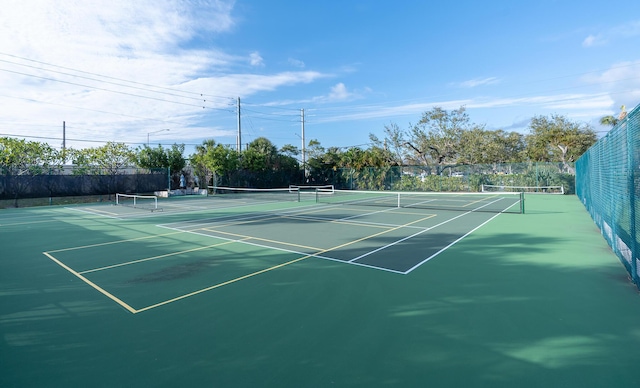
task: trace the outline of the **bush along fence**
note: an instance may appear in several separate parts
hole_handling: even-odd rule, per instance
[[[513,163],[511,164],[469,165],[452,166],[445,168],[443,173],[439,175],[433,174],[430,168],[423,166],[396,166],[376,168],[372,167],[358,170],[345,168],[325,171],[321,175],[310,172],[307,183],[314,184],[331,184],[340,189],[365,190],[429,191],[472,192],[481,191],[482,185],[519,186],[535,187],[550,186],[563,186],[565,194],[575,194],[575,174],[572,166],[560,163]]]

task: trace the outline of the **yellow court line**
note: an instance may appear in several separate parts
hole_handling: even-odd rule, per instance
[[[237,237],[243,237],[243,240],[254,239],[284,245],[296,246],[309,249],[317,250],[315,253],[300,257],[296,259],[270,267],[236,278],[180,296],[152,305],[137,310],[89,280],[80,273],[74,270],[57,259],[48,252],[42,252],[48,257],[62,267],[92,287],[130,312],[134,314],[172,303],[193,296],[261,274],[328,252],[363,241],[416,223],[436,216],[434,215],[429,215],[420,219],[355,240],[326,249],[321,249],[313,247],[307,247],[300,245],[284,243],[272,240],[262,239],[254,237],[238,235],[231,233],[214,230],[202,229],[210,232],[234,235]],[[84,247],[69,248],[50,252],[56,252],[117,243],[152,238],[181,233],[189,233],[184,231],[180,231],[160,235],[143,237],[107,243],[89,245]],[[199,247],[191,250],[149,258],[138,260],[138,262],[196,250],[208,248],[209,247]],[[230,241],[211,246],[218,246],[227,243],[240,242],[238,241]],[[126,265],[126,263],[122,263],[111,267]],[[83,273],[92,272],[97,270],[83,271]]]
[[[472,206],[470,205],[475,205],[476,203],[486,201],[484,200],[488,199],[483,197],[482,199],[477,199],[479,200],[469,202],[461,206],[463,207]],[[489,198],[491,198],[490,196]]]
[[[313,255],[308,255],[290,261],[255,272],[236,278],[199,290],[174,298],[152,305],[137,310],[136,309],[134,313],[142,312],[184,299],[190,297],[224,286],[261,274],[267,272],[304,260],[308,258],[313,257]]]
[[[419,222],[435,217],[435,215],[430,215],[420,219],[401,225],[391,228],[387,230],[364,237],[329,249],[327,249],[321,252],[317,252],[313,255],[317,255],[331,251],[349,245],[366,240],[370,238],[375,237],[397,230],[401,228],[406,227]]]
[[[391,214],[411,215],[418,215],[418,213],[405,211],[403,211],[393,210],[386,213]],[[437,214],[427,213],[421,213],[425,215],[428,214],[434,217],[438,215]],[[408,208],[411,209],[421,209],[419,208]],[[399,209],[403,209],[405,208],[401,208]]]
[[[82,246],[73,247],[54,250],[48,251],[55,253],[67,251],[83,249],[96,247],[117,244],[128,242],[154,238],[167,236],[177,234],[186,233],[190,233],[187,231],[177,231],[157,235],[145,236],[136,238],[120,240],[112,241],[103,243],[99,243]]]
[[[377,228],[387,228],[390,226],[387,226],[376,224],[360,222],[340,220],[323,219],[319,219],[310,217],[306,217],[301,215],[297,216],[285,215],[280,218],[290,218],[300,220],[309,220],[321,222],[325,222],[339,224],[368,227]]]
[[[45,255],[62,267],[92,287],[118,304],[123,307],[130,312],[135,314],[137,311],[129,305],[105,290],[100,287],[86,278],[82,275],[66,265],[47,252],[43,252],[44,256]]]
[[[228,244],[232,243],[237,241],[223,241],[223,242],[211,245],[200,247],[190,249],[157,256],[136,260],[112,265],[78,272],[81,274],[91,273],[114,268],[130,265],[153,260],[168,257],[182,254],[211,248]]]
[[[216,230],[215,229],[211,230],[207,228],[203,228],[202,230],[209,232],[223,234],[241,238],[244,240],[250,239],[260,241],[268,242],[276,244],[290,246],[307,249],[316,250],[320,250],[323,248],[312,247],[296,244],[273,240],[252,236],[244,235]],[[216,237],[215,235],[210,237]]]
[[[484,197],[475,201],[473,201],[462,206],[465,207],[469,206],[483,201],[487,199],[488,198],[492,198],[497,196],[498,195],[494,195],[492,196]]]
[[[137,313],[145,311],[165,305],[190,297],[218,288],[267,272],[319,255],[323,254],[327,252],[347,246],[394,230],[434,217],[436,215],[430,215],[423,218],[386,231],[384,231],[352,241],[330,248],[321,250],[317,252],[280,264],[258,271],[236,278],[199,290],[173,298],[156,304],[145,307],[135,311]]]
[[[209,224],[207,227],[217,228],[220,227],[233,226],[262,221],[270,220],[274,219],[281,218],[279,215],[277,216],[262,218],[258,218],[258,217],[247,220],[237,221],[225,223],[217,224],[214,222]]]

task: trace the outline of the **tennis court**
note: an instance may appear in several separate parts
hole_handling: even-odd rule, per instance
[[[45,251],[44,255],[131,313],[137,313],[172,303],[308,259],[317,259],[403,274],[409,273],[496,216],[485,210],[492,207],[497,213],[514,208],[521,210],[522,195],[498,194],[476,195],[407,193],[341,192],[310,193],[301,201],[300,192],[288,190],[234,190],[233,192],[202,198],[157,201],[143,203],[151,197],[131,198],[130,206],[124,206],[120,195],[119,206],[91,206],[73,209],[87,214],[118,219],[156,216],[158,223],[153,225],[155,233],[149,236],[115,240],[96,244],[76,245]],[[164,223],[166,213],[194,213],[198,213],[190,219]],[[454,212],[452,203],[461,209]],[[215,209],[206,212],[199,209]]]
[[[324,192],[266,192],[247,195],[236,190],[216,195],[161,199],[151,205],[142,199],[133,206],[104,204],[4,210],[0,214],[0,240],[2,244],[0,326],[3,335],[0,386],[152,386],[533,386],[637,386],[639,380],[633,368],[640,360],[640,302],[618,259],[610,252],[578,200],[572,196],[535,195],[525,196],[493,193],[441,196]]]

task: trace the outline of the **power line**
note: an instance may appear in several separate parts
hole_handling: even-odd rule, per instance
[[[82,139],[80,138],[67,138],[63,140],[70,141],[86,143],[105,143],[112,142],[125,144],[130,145],[147,145],[147,141],[139,142],[116,141],[110,140]],[[49,140],[62,141],[63,137],[49,136],[26,135],[7,133],[0,133],[0,136],[19,138]],[[203,143],[178,143],[187,146],[197,146]],[[233,144],[224,144],[222,145],[231,147]],[[166,143],[159,142],[160,145],[165,144],[166,146]]]
[[[28,98],[11,96],[5,95],[1,95],[4,97],[23,100],[30,102],[34,102],[38,103],[51,105],[82,110],[99,113],[109,114],[129,118],[139,119],[146,120],[155,121],[165,123],[174,123],[179,124],[175,121],[157,119],[145,117],[112,112],[108,111],[81,107],[70,105],[56,103]]]
[[[7,72],[26,76],[50,81],[62,83],[89,88],[96,90],[136,97],[158,101],[169,103],[182,105],[196,107],[205,109],[206,108],[203,104],[197,105],[189,103],[177,102],[155,97],[141,95],[125,92],[107,89],[89,85],[81,84],[69,81],[65,81],[52,78],[39,76],[0,68],[0,71],[4,71]],[[217,108],[207,107],[210,109],[214,109],[218,110],[227,111],[227,109],[221,108]]]
[[[84,74],[87,74],[100,77],[129,83],[149,87],[183,93],[198,95],[202,97],[208,97],[234,100],[234,97],[212,95],[203,93],[185,91],[173,88],[169,88],[161,86],[138,82],[110,76],[89,72],[44,62],[26,58],[10,54],[0,52],[0,55],[2,55],[27,61],[44,65],[58,68],[72,71]],[[4,60],[2,61],[5,62],[11,63],[22,66],[34,67]],[[54,70],[41,69],[45,71],[52,71]],[[98,81],[102,83],[107,81]],[[81,77],[79,76],[72,75],[76,77]]]

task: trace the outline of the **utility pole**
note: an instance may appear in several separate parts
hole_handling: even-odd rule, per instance
[[[302,149],[301,147],[302,155],[302,163],[304,174],[305,179],[307,175],[306,157],[305,142],[305,122],[304,109],[301,109],[301,137]]]
[[[241,151],[241,105],[241,101],[239,96],[237,99],[237,135],[236,148],[238,153],[242,152]]]
[[[62,149],[63,163],[67,162],[66,161],[66,123],[67,122],[63,121],[63,136]]]

